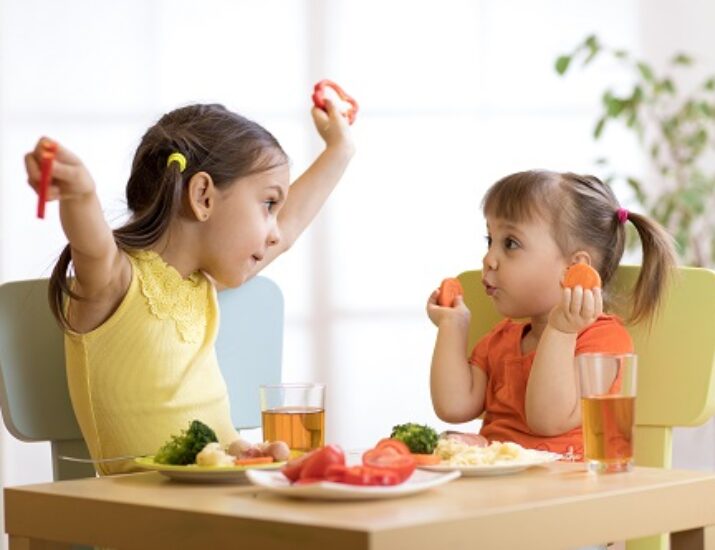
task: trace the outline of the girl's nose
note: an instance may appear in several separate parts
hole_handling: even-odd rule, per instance
[[[498,267],[498,263],[496,258],[490,251],[483,257],[483,269],[485,270],[489,269],[490,270],[496,270]]]
[[[274,246],[279,243],[281,239],[280,231],[276,223],[268,234],[267,239],[267,246]]]

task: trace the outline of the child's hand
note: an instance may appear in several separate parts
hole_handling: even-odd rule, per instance
[[[439,327],[445,322],[449,323],[451,322],[468,328],[471,318],[471,313],[464,303],[462,295],[455,297],[452,307],[445,307],[438,305],[437,300],[440,292],[437,288],[430,296],[427,303],[426,310],[430,319],[435,325]]]
[[[95,185],[91,176],[79,158],[61,145],[57,144],[57,151],[52,165],[51,180],[47,195],[47,200],[66,199],[81,197],[93,193],[95,189]],[[39,193],[39,189],[41,174],[40,162],[42,153],[44,149],[43,144],[48,138],[41,138],[33,151],[25,155],[26,170],[28,175],[28,182],[35,191]]]
[[[347,118],[337,110],[333,102],[326,98],[325,103],[327,109],[327,113],[321,109],[313,106],[312,115],[316,128],[328,147],[341,147],[351,154],[354,152],[354,146]]]
[[[563,288],[562,293],[562,300],[549,314],[549,324],[555,329],[565,333],[577,333],[589,326],[602,314],[603,310],[602,292],[600,287],[596,287],[591,290],[584,290],[580,285],[573,288]]]

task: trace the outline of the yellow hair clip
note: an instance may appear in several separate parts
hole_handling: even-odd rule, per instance
[[[173,162],[178,162],[179,166],[179,170],[183,173],[186,168],[187,164],[186,157],[182,154],[178,152],[175,152],[170,154],[167,160],[167,167]]]

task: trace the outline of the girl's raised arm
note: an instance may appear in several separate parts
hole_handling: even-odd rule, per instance
[[[480,416],[484,409],[485,393],[487,381],[486,374],[479,368],[473,366],[468,362],[466,354],[469,326],[471,315],[461,296],[455,297],[454,307],[442,307],[437,304],[438,289],[432,293],[428,301],[427,308],[428,316],[438,328],[431,366],[430,387],[433,407],[438,417],[446,422],[455,423],[467,422]]]
[[[278,215],[281,240],[277,245],[269,248],[263,260],[258,265],[254,275],[292,245],[315,217],[342,176],[354,153],[354,148],[347,119],[340,114],[333,103],[326,100],[327,113],[317,108],[312,108],[312,115],[316,128],[326,144],[326,148],[303,174],[291,185],[286,202]]]
[[[60,200],[60,216],[63,229],[69,241],[76,280],[76,293],[89,301],[115,301],[117,296],[123,296],[131,274],[131,268],[128,260],[117,246],[110,228],[104,218],[96,192],[93,179],[79,158],[63,146],[58,144],[55,159],[52,165],[51,183],[47,193],[47,200]],[[33,151],[24,156],[29,184],[39,193],[41,155],[47,138],[41,138]]]

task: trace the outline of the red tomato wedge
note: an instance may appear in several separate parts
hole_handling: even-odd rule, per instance
[[[398,475],[395,471],[364,466],[354,466],[347,469],[345,475],[343,482],[347,484],[367,486],[383,486],[396,485],[402,482]]]
[[[345,455],[341,448],[335,445],[327,445],[310,454],[303,464],[300,474],[300,479],[325,479],[326,472],[331,465],[345,465]]]
[[[376,448],[366,451],[363,455],[362,459],[365,466],[372,468],[394,472],[398,477],[401,482],[409,478],[416,466],[414,458],[409,454],[401,454],[392,447],[384,447],[382,448]]]
[[[297,481],[300,477],[301,472],[305,463],[313,454],[317,452],[317,450],[309,453],[304,454],[296,458],[289,461],[280,471],[292,482]]]
[[[375,448],[379,449],[386,448],[390,448],[396,450],[400,454],[410,454],[409,447],[403,442],[399,440],[391,438],[382,438],[378,443]]]
[[[272,463],[274,460],[272,456],[264,456],[260,457],[255,457],[239,459],[238,458],[234,460],[234,464],[238,466],[244,466],[251,465]]]

